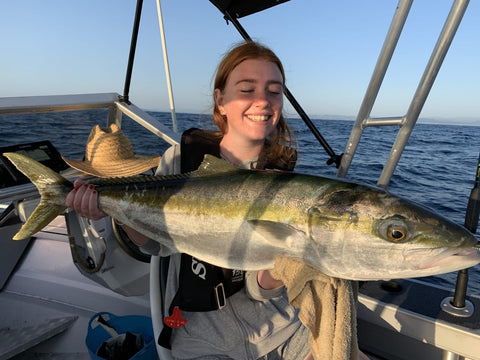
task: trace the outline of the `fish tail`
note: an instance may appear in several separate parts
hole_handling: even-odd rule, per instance
[[[31,215],[23,225],[19,231],[13,238],[13,240],[22,240],[30,237],[34,234],[42,229],[56,217],[64,211],[65,207],[65,200],[67,195],[73,188],[73,184],[56,172],[36,161],[26,156],[15,153],[4,153],[3,156],[7,157],[15,166],[21,172],[30,179],[33,184],[37,187],[41,197],[40,202]]]

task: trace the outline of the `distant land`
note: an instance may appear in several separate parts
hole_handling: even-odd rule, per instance
[[[420,123],[437,124],[452,125],[473,126],[480,126],[480,119],[478,118],[461,118],[461,117],[456,119],[446,118],[421,118],[417,121]]]
[[[473,126],[480,126],[480,117],[476,118],[470,117],[448,118],[434,117],[436,118],[426,117],[420,117],[417,123],[431,124],[450,125]],[[350,115],[333,115],[323,114],[321,115],[309,115],[310,120],[311,119],[336,120],[356,121],[356,116]],[[301,118],[296,114],[288,114],[288,118]]]
[[[431,117],[420,117],[417,123],[430,124],[449,125],[472,126],[480,126],[480,116],[478,117],[463,117],[453,118]],[[307,114],[310,119],[325,120],[333,120],[356,121],[356,115],[341,115],[321,114],[317,114],[313,115]],[[292,110],[285,113],[286,117],[290,119],[300,119],[299,115]],[[180,111],[176,111],[179,113],[197,115],[199,114],[203,116],[205,115],[209,116],[210,114],[207,112],[198,113],[187,111],[184,112]],[[170,113],[170,111],[152,110],[147,110],[147,112],[151,112]]]

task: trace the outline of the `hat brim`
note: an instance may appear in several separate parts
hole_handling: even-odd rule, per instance
[[[70,160],[62,156],[63,160],[70,166],[75,169],[90,175],[103,178],[108,177],[126,177],[140,174],[150,169],[158,167],[161,156],[157,155],[151,156],[136,155],[130,159],[126,159],[115,161],[110,161],[101,165],[101,169],[99,166],[83,160]]]

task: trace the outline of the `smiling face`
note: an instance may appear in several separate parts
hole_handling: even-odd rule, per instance
[[[225,138],[236,138],[246,142],[263,144],[265,138],[269,136],[277,125],[281,115],[283,106],[283,79],[281,71],[275,63],[262,59],[247,59],[237,65],[229,75],[223,90],[215,89],[215,102],[221,114],[227,119],[226,124]]]

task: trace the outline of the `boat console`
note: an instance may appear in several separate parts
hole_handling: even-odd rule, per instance
[[[56,172],[62,171],[68,168],[68,166],[63,160],[60,154],[50,141],[40,141],[38,142],[28,143],[24,144],[0,147],[0,188],[4,188],[24,184],[29,183],[29,179],[12,165],[8,159],[2,153],[13,152],[23,154],[43,164]]]

